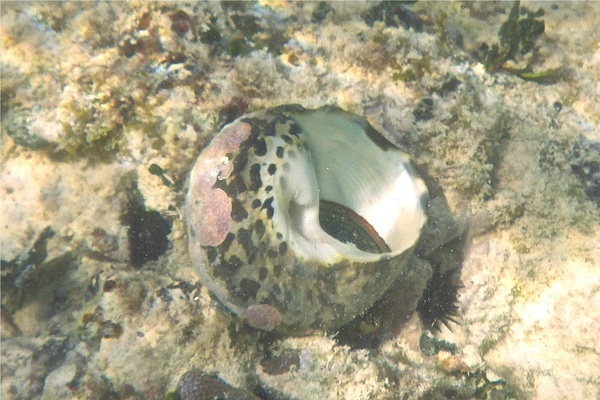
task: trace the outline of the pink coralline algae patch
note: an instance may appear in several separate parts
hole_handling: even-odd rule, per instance
[[[268,331],[272,330],[281,324],[281,313],[275,308],[266,304],[261,304],[259,305],[251,305],[243,311],[241,315],[251,326]]]
[[[209,145],[201,154],[196,162],[191,175],[190,186],[187,202],[189,208],[188,217],[197,242],[201,246],[217,246],[226,238],[231,226],[231,213],[232,207],[231,200],[223,190],[212,188],[216,181],[228,178],[233,169],[233,165],[226,155],[233,152],[249,137],[251,130],[250,124],[239,122],[225,127],[219,135],[215,137]]]

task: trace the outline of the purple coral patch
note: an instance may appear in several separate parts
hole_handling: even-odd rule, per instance
[[[281,313],[275,308],[266,304],[261,304],[259,305],[251,305],[243,311],[241,315],[252,327],[269,331],[272,330],[281,324]]]
[[[212,188],[217,179],[226,179],[232,173],[233,165],[226,155],[238,149],[241,143],[249,137],[252,128],[248,123],[238,122],[226,126],[212,141],[199,157],[192,172],[188,197],[188,217],[198,244],[204,246],[216,246],[224,241],[231,227],[231,218],[232,204],[231,200],[223,190]]]

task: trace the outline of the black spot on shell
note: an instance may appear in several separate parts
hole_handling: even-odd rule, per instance
[[[267,146],[265,140],[262,138],[260,138],[255,141],[253,145],[255,154],[258,156],[264,156],[267,152]]]
[[[219,245],[219,250],[223,253],[227,252],[228,251],[231,244],[235,238],[235,234],[229,232],[224,241]]]
[[[238,241],[244,250],[246,254],[246,257],[249,258],[254,252],[255,247],[252,243],[251,238],[251,231],[247,229],[241,227],[238,231],[237,238],[238,236]]]
[[[214,275],[220,277],[228,279],[235,274],[242,268],[243,264],[242,260],[238,256],[233,255],[228,259],[223,262],[222,265],[216,266],[218,265],[213,265]]]
[[[262,220],[259,219],[255,222],[254,227],[254,231],[256,235],[259,239],[262,238],[265,232],[265,228],[264,224]]]
[[[280,284],[274,283],[271,290],[273,294],[277,295],[281,294],[281,289],[279,285]]]
[[[207,256],[209,263],[213,264],[218,258],[219,254],[216,248],[212,246],[207,246],[206,249]]]
[[[258,164],[253,164],[250,168],[250,189],[256,192],[257,191],[262,187],[262,182],[260,174],[260,165]]]
[[[247,301],[251,299],[256,299],[257,293],[261,286],[259,282],[245,278],[240,281],[239,291],[236,296],[240,298],[244,301]]]
[[[288,119],[289,118],[283,115],[279,115],[275,117],[268,123],[267,123],[262,131],[264,136],[271,137],[276,136],[276,134],[278,130],[278,125],[282,125],[285,124]]]
[[[270,220],[273,217],[274,213],[274,208],[272,207],[272,203],[274,199],[273,197],[268,197],[264,202],[261,208],[261,210],[266,210],[267,216]]]
[[[292,123],[289,128],[289,132],[291,135],[298,136],[302,131],[301,127],[297,124],[296,123]]]
[[[284,148],[282,146],[278,146],[276,150],[276,156],[279,158],[283,158],[284,154]]]
[[[276,172],[277,168],[275,164],[270,164],[268,167],[268,171],[269,175],[274,175]]]
[[[261,267],[259,270],[259,274],[258,276],[259,280],[263,280],[267,277],[268,271],[265,267]]]
[[[277,239],[281,240],[283,237],[282,233],[278,232],[276,234]]]
[[[220,189],[226,192],[226,194],[228,190],[227,187],[227,181],[225,180],[216,180],[213,185],[212,187],[215,189]]]
[[[265,189],[266,193],[268,193],[272,191],[273,187],[270,185],[266,186]]]
[[[283,268],[282,264],[275,264],[273,268],[273,272],[276,278],[277,276],[277,279],[281,275]]]
[[[248,257],[247,264],[249,265],[253,264],[256,259],[258,255],[258,252],[256,248],[253,253]]]
[[[263,119],[257,118],[244,118],[242,121],[250,124],[251,128],[251,133],[250,137],[255,138],[262,134],[268,133],[268,125]],[[245,144],[249,143],[249,140],[243,143]]]
[[[246,191],[246,185],[241,175],[235,175],[228,184],[223,190],[227,193],[229,197],[236,197],[237,195],[242,193]]]
[[[281,242],[279,245],[279,251],[280,255],[285,255],[288,247],[286,242]]]
[[[251,204],[251,206],[254,210],[255,209],[260,207],[262,203],[260,199],[254,199]]]
[[[271,137],[275,136],[275,132],[274,125],[269,125],[265,130],[263,134],[263,135],[267,137]]]
[[[232,201],[232,206],[231,217],[235,222],[239,222],[247,218],[248,217],[248,213],[243,206],[243,204],[236,198],[235,197]]]
[[[226,262],[226,263],[230,269],[236,272],[241,268],[243,264],[242,260],[238,257],[234,255],[233,254]]]
[[[289,145],[293,144],[293,140],[290,136],[283,134],[285,135],[281,135],[281,137],[284,141],[286,143]]]
[[[248,159],[248,155],[245,151],[241,151],[236,157],[233,161],[233,168],[232,175],[235,175],[234,176],[238,174],[243,170],[244,170],[247,164]]]

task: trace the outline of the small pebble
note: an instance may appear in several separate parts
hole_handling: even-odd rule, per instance
[[[263,359],[260,363],[262,367],[264,372],[269,375],[281,375],[289,372],[293,365],[294,366],[299,367],[300,363],[300,357],[298,351],[287,349],[282,352],[282,354],[276,357],[268,357]]]
[[[181,376],[178,386],[178,394],[182,400],[260,400],[254,394],[246,390],[234,388],[223,381],[215,375],[209,375],[199,371],[187,371]]]

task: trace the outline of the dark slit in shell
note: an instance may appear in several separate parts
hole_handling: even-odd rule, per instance
[[[351,209],[347,207],[337,203],[325,200],[320,200],[319,207],[319,222],[322,228],[327,234],[344,243],[349,243],[355,245],[359,250],[370,253],[377,254],[391,252],[390,248],[374,229],[370,223]]]

